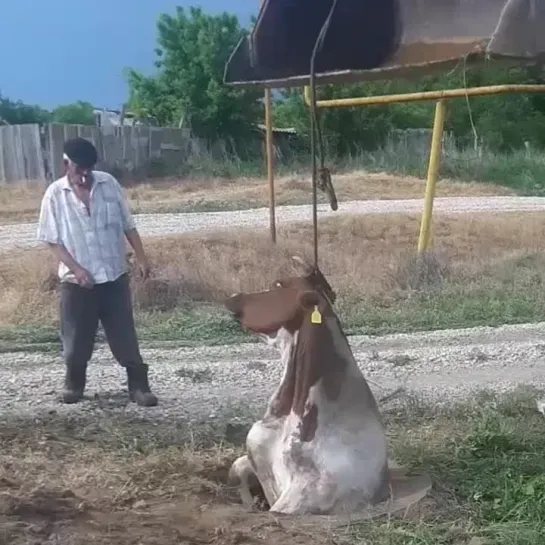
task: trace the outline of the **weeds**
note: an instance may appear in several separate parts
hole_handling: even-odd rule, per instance
[[[537,413],[529,402],[530,392],[522,391],[505,396],[492,396],[468,405],[441,410],[439,414],[430,407],[420,411],[408,430],[400,421],[396,422],[393,443],[395,453],[400,460],[411,467],[424,468],[432,474],[435,480],[433,503],[416,516],[416,520],[392,521],[382,524],[363,524],[352,530],[355,543],[414,545],[442,544],[447,545],[477,544],[482,545],[528,545],[540,542],[545,538],[545,462],[541,453],[545,447],[545,436],[542,432],[544,418]]]

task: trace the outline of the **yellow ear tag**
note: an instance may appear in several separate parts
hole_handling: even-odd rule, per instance
[[[321,324],[322,322],[322,317],[320,312],[319,311],[317,306],[315,306],[315,310],[312,312],[311,319],[311,323],[314,324]]]

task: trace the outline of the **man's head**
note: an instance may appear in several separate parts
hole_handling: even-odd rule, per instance
[[[66,170],[66,175],[71,183],[79,185],[90,185],[92,182],[92,171],[98,159],[97,151],[94,145],[89,141],[80,137],[66,140],[64,147],[64,153],[63,157]]]

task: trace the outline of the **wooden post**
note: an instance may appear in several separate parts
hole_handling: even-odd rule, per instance
[[[265,109],[266,141],[266,159],[269,194],[269,212],[270,234],[272,242],[276,244],[276,230],[275,207],[274,169],[274,150],[272,126],[272,106],[271,89],[266,87],[264,95]],[[262,6],[265,0],[261,0],[261,4]]]
[[[269,194],[269,208],[270,230],[271,241],[276,244],[276,230],[275,207],[274,169],[274,150],[272,126],[272,110],[271,89],[267,88],[265,91],[265,111],[266,133],[266,145],[267,167],[267,171]]]

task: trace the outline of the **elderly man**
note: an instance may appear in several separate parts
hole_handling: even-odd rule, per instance
[[[148,367],[142,359],[135,329],[127,266],[125,237],[133,248],[142,276],[148,277],[149,267],[139,234],[136,229],[122,188],[115,178],[107,173],[93,169],[97,161],[97,152],[92,143],[82,138],[67,140],[64,147],[65,176],[51,184],[46,190],[41,205],[38,232],[38,240],[47,244],[59,262],[61,331],[66,369],[65,386],[62,397],[64,403],[75,403],[82,399],[85,387],[87,365],[92,356],[99,319],[102,324],[111,352],[120,365],[126,368],[130,398],[140,406],[156,406],[157,398],[151,393],[148,382]]]

